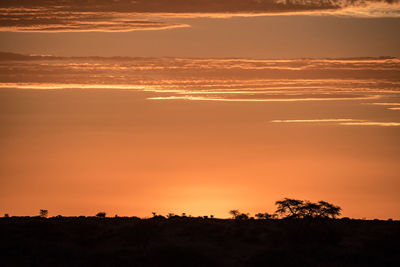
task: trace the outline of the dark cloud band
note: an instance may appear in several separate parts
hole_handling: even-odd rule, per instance
[[[21,0],[1,1],[0,6],[0,31],[32,31],[36,32],[85,31],[120,31],[168,29],[182,27],[190,27],[186,24],[162,21],[167,17],[178,18],[211,17],[222,18],[239,16],[305,14],[333,14],[355,16],[371,16],[376,17],[385,16],[400,17],[399,0],[379,0],[375,1],[355,0],[171,0],[167,1],[163,0],[106,0],[39,0],[35,1]]]

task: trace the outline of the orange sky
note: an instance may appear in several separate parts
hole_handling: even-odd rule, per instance
[[[398,2],[368,1],[365,5],[342,2],[262,1],[204,1],[202,5],[185,5],[179,0],[167,5],[162,1],[153,0],[146,3],[140,0],[134,8],[127,0],[110,7],[106,1],[78,5],[73,1],[66,1],[62,7],[55,7],[56,1],[38,1],[35,7],[28,1],[1,4],[0,29],[0,82],[0,212],[12,215],[36,215],[40,209],[48,209],[51,215],[92,215],[104,210],[108,215],[149,216],[154,211],[165,215],[169,212],[227,217],[231,208],[253,213],[274,211],[274,201],[286,197],[331,202],[343,207],[343,216],[362,218],[400,218],[400,143],[400,58],[400,39],[397,30],[400,25]],[[52,16],[45,17],[46,12],[56,9]]]

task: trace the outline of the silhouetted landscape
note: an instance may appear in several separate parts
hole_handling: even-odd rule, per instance
[[[341,208],[324,201],[315,203],[293,199],[284,199],[276,202],[277,207],[276,214],[258,213],[254,217],[236,210],[230,211],[232,219],[217,219],[212,216],[194,217],[185,214],[177,215],[171,213],[166,216],[159,215],[154,212],[152,217],[143,219],[136,217],[107,217],[104,211],[92,217],[64,217],[60,215],[47,218],[48,210],[41,210],[38,217],[11,217],[7,214],[0,219],[2,266],[396,266],[400,260],[400,221],[364,220],[346,218],[334,219],[340,212]]]

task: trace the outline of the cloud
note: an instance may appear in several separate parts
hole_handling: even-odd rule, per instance
[[[25,55],[10,53],[0,53],[0,88],[37,89],[77,89],[137,90],[153,93],[147,97],[152,100],[179,100],[204,101],[249,102],[352,101],[369,100],[373,101],[390,94],[394,96],[400,94],[400,59],[385,57],[379,58],[321,59],[295,59],[291,60],[253,59],[240,58],[232,59],[160,58],[125,57],[60,57],[48,55]]]
[[[337,119],[312,119],[290,120],[273,120],[270,122],[275,123],[323,123],[340,125],[349,126],[378,126],[387,127],[400,126],[400,122],[381,122],[365,120],[355,119],[339,119],[335,118]]]
[[[348,96],[344,95],[340,96],[322,95],[303,95],[299,94],[295,96],[288,95],[284,94],[268,95],[254,97],[254,95],[248,92],[247,94],[240,97],[232,97],[214,96],[196,96],[190,95],[178,96],[156,97],[149,97],[148,100],[180,100],[203,101],[211,101],[234,102],[284,102],[323,101],[332,101],[355,100],[376,99],[380,96]]]
[[[168,0],[116,0],[112,1],[106,0],[22,0],[18,1],[1,1],[0,6],[0,31],[45,32],[105,31],[156,30],[189,27],[188,24],[170,22],[171,19],[207,17],[218,18],[227,18],[235,16],[258,16],[303,14],[308,15],[331,15],[361,17],[400,17],[400,7],[399,0],[377,0],[373,1],[363,0]]]
[[[345,122],[339,123],[340,125],[355,126],[380,126],[385,127],[400,126],[400,122],[381,122],[368,121],[364,122]]]
[[[367,103],[365,104],[374,105],[389,106],[400,106],[400,103],[388,102],[378,102],[374,103]]]
[[[393,0],[395,1],[357,1],[353,4],[348,4],[337,10],[333,15],[353,17],[367,18],[371,18],[388,17],[396,18],[400,17],[400,5],[399,1]]]
[[[117,32],[139,30],[156,30],[177,28],[190,27],[186,24],[157,21],[154,21],[129,14],[120,12],[94,12],[57,11],[57,8],[48,8],[26,9],[20,10],[17,8],[13,9],[5,8],[0,8],[0,31],[29,32],[78,32],[82,31],[89,32],[97,31],[108,32]]]
[[[400,59],[391,57],[373,58],[327,59],[287,59],[283,60],[269,59],[252,59],[240,58],[232,59],[228,58],[222,59],[170,58],[116,57],[62,57],[47,55],[26,55],[0,52],[0,75],[4,75],[2,81],[6,82],[8,76],[13,76],[17,72],[23,73],[27,76],[31,73],[45,78],[47,82],[54,82],[50,78],[58,74],[65,78],[66,74],[73,79],[73,83],[81,83],[80,77],[90,81],[91,73],[97,77],[104,78],[113,73],[122,80],[130,83],[129,77],[133,77],[140,72],[145,77],[147,73],[152,76],[157,75],[170,78],[172,74],[181,87],[190,86],[201,83],[203,87],[217,92],[221,89],[246,89],[250,88],[259,91],[285,90],[292,91],[302,88],[308,90],[325,92],[327,90],[341,92],[381,92],[386,91],[399,92],[400,82],[398,78],[400,73]]]
[[[399,106],[400,106],[400,103],[390,102],[378,102],[374,103],[362,103],[365,104],[370,105],[385,106],[389,106],[388,110],[400,110],[400,107],[396,107]]]
[[[337,119],[310,119],[292,120],[273,120],[270,122],[277,123],[313,123],[330,122],[352,122],[356,121],[358,122],[361,120],[349,119],[339,119],[335,118]]]
[[[6,89],[39,90],[63,90],[68,89],[91,90],[127,90],[144,92],[141,96],[152,101],[197,101],[230,102],[263,103],[267,105],[276,103],[313,102],[347,101],[346,105],[357,106],[361,103],[369,101],[364,108],[375,109],[379,106],[393,110],[399,110],[400,82],[400,59],[385,57],[378,58],[320,59],[287,59],[283,60],[263,59],[230,58],[220,59],[169,58],[119,57],[61,57],[49,55],[25,55],[0,52],[0,88]],[[399,122],[353,119],[349,118],[321,118],[286,120],[274,120],[273,123],[293,123],[353,126],[399,126]],[[391,115],[395,115],[397,111],[385,111]]]

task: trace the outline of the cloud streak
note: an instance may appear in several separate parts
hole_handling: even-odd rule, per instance
[[[237,97],[207,96],[204,97],[200,96],[187,95],[183,96],[152,97],[148,98],[150,100],[180,100],[203,101],[208,101],[231,102],[287,102],[320,101],[333,101],[354,100],[378,99],[380,96],[375,95],[371,96],[345,96],[347,95],[333,97],[329,95],[318,95],[314,96],[298,94],[297,96],[292,96],[283,94],[277,95],[267,95],[255,97],[251,94],[247,93],[248,94],[241,97],[243,98]]]
[[[340,125],[355,126],[378,126],[387,127],[400,126],[400,122],[383,122],[365,121],[366,122],[361,121],[359,122],[343,122],[339,123]]]
[[[343,108],[351,105],[362,110],[366,108],[375,109],[380,106],[398,111],[400,94],[400,59],[385,57],[379,58],[315,59],[287,59],[283,60],[238,58],[234,59],[158,58],[124,57],[60,57],[48,55],[25,55],[9,53],[0,53],[0,90],[18,89],[27,90],[126,90],[143,92],[142,97],[151,101],[202,101],[215,102],[262,103],[266,106],[275,103],[284,103],[288,106],[297,103],[304,106],[307,102],[343,103]],[[385,121],[351,119],[354,115],[344,118],[326,118],[287,120],[274,120],[273,123],[294,123],[353,126],[398,126],[399,122],[391,121],[397,111],[380,110],[392,116]],[[368,104],[363,107],[359,104]]]
[[[373,105],[388,106],[400,106],[400,103],[388,102],[378,102],[374,103],[369,103],[367,104]]]
[[[17,8],[12,9],[6,8],[0,8],[0,31],[27,32],[93,32],[97,31],[106,32],[120,32],[138,30],[157,30],[188,27],[190,26],[186,24],[157,21],[153,21],[146,18],[141,18],[134,14],[118,12],[94,12],[59,11],[55,8],[47,8],[27,9],[20,10]]]
[[[82,89],[137,90],[156,93],[157,95],[149,96],[151,100],[180,100],[203,101],[248,102],[284,102],[307,101],[353,101],[378,99],[387,94],[400,95],[400,59],[386,57],[378,58],[322,59],[295,59],[291,60],[253,59],[228,59],[163,58],[117,57],[60,57],[48,55],[25,55],[9,53],[0,53],[0,88],[37,89],[65,89],[78,88]]]
[[[380,106],[385,106],[389,107],[386,109],[391,110],[400,110],[400,107],[396,107],[399,106],[400,106],[400,103],[390,102],[377,102],[375,103],[364,103],[364,104]]]
[[[315,123],[332,122],[352,122],[356,121],[358,122],[361,120],[349,119],[340,119],[337,118],[333,119],[308,119],[290,120],[273,120],[270,122],[277,123]]]
[[[381,122],[365,120],[355,119],[342,119],[337,118],[333,119],[308,119],[286,120],[272,120],[271,123],[304,123],[333,124],[347,126],[372,126],[391,127],[400,126],[400,122]]]
[[[3,1],[0,5],[0,31],[33,32],[65,32],[88,31],[101,31],[110,32],[117,31],[156,30],[189,27],[187,23],[169,22],[173,19],[208,17],[213,18],[228,18],[236,16],[248,17],[253,16],[288,15],[330,15],[360,17],[400,17],[400,5],[398,0],[377,0],[373,1],[361,0],[168,0],[118,0],[114,1],[96,0],[87,1],[69,0],[39,0],[35,1],[22,0],[18,1]]]

